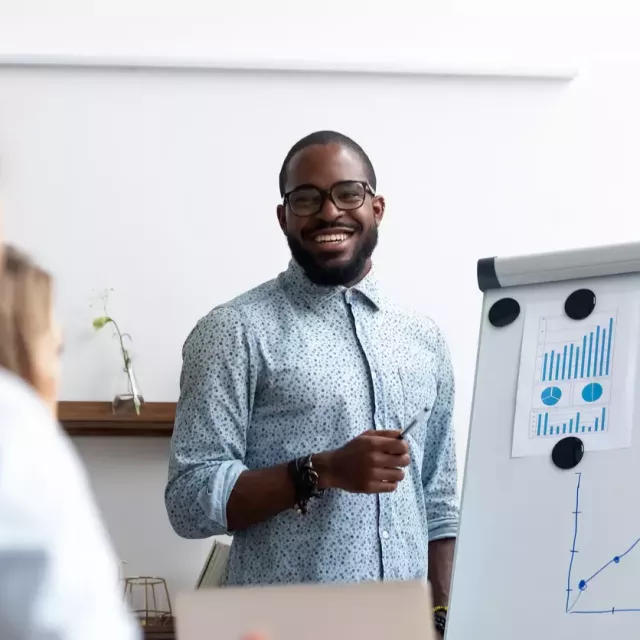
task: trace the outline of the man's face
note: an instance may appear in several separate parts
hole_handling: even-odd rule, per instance
[[[377,242],[378,233],[377,228],[384,214],[384,201],[382,197],[372,195],[361,183],[368,183],[364,164],[355,151],[337,144],[311,145],[294,156],[289,164],[288,178],[284,193],[295,191],[286,203],[278,207],[278,218],[294,258],[302,267],[313,282],[323,285],[350,285],[362,278],[370,269],[370,259]],[[312,215],[298,215],[314,210],[314,203],[319,205],[318,192],[306,187],[315,187],[321,192],[331,190],[339,206],[326,196],[320,210]]]

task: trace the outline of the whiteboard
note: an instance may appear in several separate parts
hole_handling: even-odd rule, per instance
[[[573,421],[549,428],[549,434],[529,430],[530,443],[545,445],[527,456],[513,457],[512,445],[519,428],[516,400],[529,348],[540,349],[536,360],[544,363],[546,333],[529,340],[524,329],[530,316],[544,308],[547,321],[566,322],[565,300],[574,291],[586,288],[596,294],[594,313],[617,311],[615,353],[619,367],[607,357],[608,339],[588,352],[594,354],[591,377],[574,366],[550,375],[537,368],[547,385],[577,384],[587,389],[592,380],[606,381],[609,363],[611,391],[625,397],[619,401],[611,398],[606,428],[613,433],[623,428],[627,419],[633,429],[640,389],[637,376],[638,348],[637,308],[640,297],[640,245],[632,244],[495,261],[494,283],[479,278],[488,288],[484,294],[476,375],[447,640],[460,640],[471,637],[500,639],[636,638],[640,632],[640,594],[636,586],[640,568],[640,511],[635,509],[640,481],[640,448],[636,432],[625,445],[598,451],[603,434],[591,431],[603,427],[597,421],[586,426],[583,415],[578,436]],[[585,455],[577,466],[563,470],[554,465],[550,456],[556,443],[566,437],[579,437],[584,443]],[[520,304],[520,316],[508,326],[494,327],[488,320],[489,311],[498,299],[513,298]],[[573,337],[565,331],[563,339],[581,344],[579,333],[588,325],[576,321]],[[532,409],[532,415],[550,415],[550,408]],[[525,379],[523,389],[532,382]]]

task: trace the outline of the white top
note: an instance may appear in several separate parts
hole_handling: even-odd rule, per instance
[[[2,640],[137,640],[138,630],[124,603],[118,584],[118,568],[92,497],[84,471],[71,443],[36,396],[21,381],[0,370],[0,627]]]

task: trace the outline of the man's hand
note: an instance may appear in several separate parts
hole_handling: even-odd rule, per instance
[[[366,431],[339,449],[313,455],[313,465],[319,476],[319,489],[336,488],[355,493],[381,493],[394,491],[404,476],[402,468],[410,464],[407,442],[398,439],[400,431]],[[244,530],[295,506],[296,497],[287,462],[278,466],[244,471],[240,475],[227,502],[227,528],[232,532]]]
[[[405,476],[403,468],[409,466],[410,462],[409,450],[406,441],[399,439],[400,431],[382,430],[380,431],[368,431],[355,438],[339,449],[319,454],[313,457],[313,463],[319,475],[321,488],[337,488],[354,493],[365,493],[369,494],[393,492]]]

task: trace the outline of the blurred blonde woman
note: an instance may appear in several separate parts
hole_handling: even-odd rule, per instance
[[[122,600],[121,590],[117,585],[117,569],[114,556],[80,464],[66,437],[54,424],[59,382],[59,357],[61,333],[53,311],[53,281],[48,273],[15,248],[2,245],[0,237],[0,458],[4,462],[0,467],[0,637],[4,640],[141,640],[142,635]],[[44,406],[30,405],[28,386],[44,401]],[[242,640],[266,640],[262,635],[249,635]],[[28,384],[22,386],[14,377]]]
[[[59,382],[59,356],[61,348],[61,332],[54,314],[52,277],[15,248],[7,246],[4,253],[4,269],[0,287],[0,367],[12,372],[30,384],[55,415]]]
[[[3,250],[0,226],[0,638],[6,640],[138,640],[141,631],[123,601],[116,560],[81,463],[69,440],[54,420],[59,373],[60,332],[53,316],[53,285],[48,274],[13,248]]]

